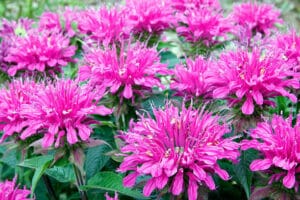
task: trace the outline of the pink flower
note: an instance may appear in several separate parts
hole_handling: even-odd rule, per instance
[[[7,72],[9,68],[9,63],[5,61],[5,57],[7,57],[9,53],[9,48],[16,46],[15,40],[14,38],[19,35],[25,35],[28,30],[30,30],[33,23],[33,20],[25,19],[27,18],[22,18],[17,21],[9,21],[4,18],[2,21],[2,25],[0,29],[0,35],[1,39],[0,46],[0,68],[3,72]]]
[[[26,116],[28,120],[27,123],[28,127],[22,132],[20,138],[23,140],[35,134],[43,134],[43,139],[42,144],[45,149],[55,143],[55,147],[58,147],[65,141],[72,145],[81,141],[87,141],[89,138],[92,131],[90,124],[97,123],[89,116],[93,114],[104,115],[112,114],[112,110],[96,103],[97,98],[97,94],[87,87],[80,87],[76,81],[68,80],[58,80],[56,83],[43,86],[38,92],[33,95],[31,103],[24,105],[21,109],[22,115]]]
[[[15,133],[20,133],[27,125],[26,121],[28,121],[26,117],[22,115],[21,110],[23,105],[31,103],[31,98],[33,94],[37,92],[39,88],[37,84],[32,81],[23,81],[16,80],[8,85],[8,88],[2,88],[0,91],[0,130],[4,132],[0,140],[0,144],[7,138]]]
[[[172,90],[173,89],[176,90],[179,95],[188,97],[189,99],[195,97],[207,97],[211,96],[211,87],[209,82],[207,82],[207,78],[208,78],[210,73],[209,72],[211,64],[212,63],[208,61],[203,58],[204,57],[199,56],[199,57],[195,59],[195,61],[188,59],[186,60],[186,64],[185,66],[181,64],[176,66],[174,73],[175,77],[174,75],[173,81],[170,86]]]
[[[119,198],[118,199],[118,194],[119,193],[115,192],[115,196],[114,197],[110,197],[107,192],[105,195],[106,200],[118,200]]]
[[[165,74],[169,73],[165,64],[161,64],[158,52],[153,48],[146,48],[142,43],[130,44],[125,44],[124,41],[120,48],[119,53],[116,46],[110,47],[106,47],[103,49],[95,49],[85,55],[85,65],[79,68],[79,76],[80,80],[89,80],[91,84],[103,89],[109,88],[112,94],[120,94],[121,98],[129,99],[134,97],[135,94],[141,95],[143,90],[151,90],[154,86],[163,87],[157,75],[160,74]]]
[[[209,7],[217,9],[219,9],[221,8],[220,4],[218,0],[172,0],[172,3],[175,8],[180,11],[184,11],[190,9],[198,9],[202,7]]]
[[[106,45],[118,41],[129,38],[130,30],[130,26],[128,21],[125,17],[126,12],[122,9],[113,8],[109,9],[105,7],[101,7],[98,11],[94,10],[88,10],[79,12],[77,16],[78,28],[81,33],[88,35],[89,38],[95,41],[100,42]]]
[[[172,27],[176,23],[175,19],[173,15],[174,10],[172,9],[171,4],[169,0],[126,0],[126,6],[128,18],[131,23],[133,27],[133,33],[138,34],[145,32],[152,34],[159,34],[163,31]]]
[[[247,38],[251,38],[253,33],[260,33],[264,35],[268,35],[270,32],[270,30],[275,28],[275,24],[278,23],[283,23],[283,20],[278,17],[280,17],[280,13],[277,9],[276,10],[272,4],[264,4],[262,3],[260,4],[256,2],[248,2],[240,4],[234,6],[232,16],[233,20],[238,26],[235,33],[239,35],[241,31],[246,32],[244,33]]]
[[[0,183],[0,200],[29,200],[31,199],[27,197],[30,195],[31,191],[26,189],[24,186],[24,189],[18,189],[18,187],[16,185],[16,178],[15,178],[11,181],[6,180],[5,182]]]
[[[68,63],[73,61],[72,57],[75,53],[76,47],[70,45],[70,40],[64,36],[58,33],[41,32],[37,32],[37,29],[27,33],[27,35],[22,37],[16,37],[14,42],[18,45],[13,46],[8,50],[8,54],[5,58],[5,61],[12,63],[8,71],[9,76],[13,76],[17,74],[17,72],[24,71],[29,73],[32,72],[52,72],[54,73],[61,72],[61,67],[67,65]]]
[[[242,143],[242,149],[247,149],[252,148],[256,149],[262,153],[262,159],[255,160],[251,163],[250,168],[253,171],[264,171],[268,170],[267,173],[271,173],[273,174],[270,179],[269,184],[274,181],[278,181],[282,178],[283,185],[287,188],[291,188],[295,187],[295,191],[299,186],[299,178],[297,181],[296,176],[300,174],[300,151],[299,147],[300,141],[300,117],[299,115],[295,127],[292,126],[292,117],[285,120],[283,117],[275,115],[271,121],[272,122],[263,122],[258,124],[256,128],[251,131],[252,140],[244,140]],[[272,167],[283,170],[281,171],[271,171]]]
[[[275,43],[277,48],[283,51],[285,56],[287,57],[287,59],[295,61],[295,63],[300,64],[300,35],[299,37],[296,33],[296,31],[291,31],[290,33],[281,35],[277,35]]]
[[[184,37],[186,41],[194,43],[202,42],[206,46],[210,46],[215,44],[219,42],[220,38],[225,38],[227,33],[230,31],[231,27],[230,21],[226,18],[223,17],[221,11],[207,6],[204,6],[198,9],[189,9],[182,13],[177,13],[177,19],[179,23],[176,30],[179,35]]]
[[[72,24],[75,23],[76,16],[75,12],[69,9],[66,9],[63,13],[59,14],[60,13],[50,12],[44,12],[40,17],[39,24],[39,28],[41,31],[45,30],[57,32],[64,33],[69,37],[73,37],[75,35],[75,31],[73,29]],[[62,17],[59,16],[62,15]]]
[[[127,153],[118,171],[122,172],[133,171],[123,179],[124,186],[131,187],[135,184],[137,177],[146,175],[150,177],[145,186],[143,192],[145,196],[149,196],[155,189],[163,190],[166,186],[173,195],[178,195],[187,191],[189,200],[197,200],[197,195],[198,185],[206,185],[210,190],[214,190],[216,187],[212,177],[214,174],[218,174],[224,181],[230,179],[229,174],[218,165],[217,161],[223,159],[236,160],[239,155],[238,149],[240,145],[233,141],[233,138],[223,138],[223,135],[229,132],[227,124],[220,125],[218,116],[213,117],[211,113],[191,109],[187,109],[183,106],[181,112],[177,108],[171,105],[166,105],[164,110],[154,110],[154,119],[142,116],[138,122],[131,122],[128,132],[122,132],[121,138],[125,140],[125,145],[120,152]]]
[[[259,49],[254,49],[253,52],[249,52],[240,49],[239,51],[224,53],[221,55],[217,65],[209,80],[214,85],[213,98],[224,98],[229,99],[232,103],[232,105],[241,104],[242,113],[248,115],[254,114],[255,106],[259,106],[268,105],[269,97],[284,96],[289,97],[294,102],[298,101],[295,95],[289,92],[288,88],[300,88],[299,81],[300,73],[297,72],[298,66],[293,65],[289,62],[278,52],[268,50],[264,52]]]

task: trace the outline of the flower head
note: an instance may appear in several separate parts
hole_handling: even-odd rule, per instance
[[[89,116],[93,114],[106,115],[111,114],[112,110],[101,105],[97,105],[97,94],[87,87],[81,86],[78,85],[77,81],[67,80],[59,80],[53,84],[45,85],[33,96],[30,104],[23,105],[21,111],[22,115],[28,119],[27,123],[28,127],[22,132],[20,138],[23,140],[35,134],[43,134],[43,147],[48,147],[55,143],[55,148],[66,142],[72,145],[80,141],[87,141],[89,138],[92,131],[91,127],[89,125],[96,122]]]
[[[186,64],[185,66],[181,64],[176,66],[174,73],[175,77],[174,75],[173,81],[170,85],[171,89],[175,89],[179,95],[186,96],[190,99],[190,98],[202,96],[200,97],[206,97],[211,96],[211,87],[209,82],[207,82],[207,78],[209,77],[209,72],[211,63],[210,62],[205,60],[204,58],[199,56],[199,57],[194,60],[188,59],[186,60]]]
[[[120,150],[124,153],[131,153],[126,156],[119,169],[120,172],[133,171],[124,178],[124,185],[130,187],[134,185],[137,177],[146,175],[150,177],[145,186],[143,192],[145,196],[149,196],[153,190],[157,189],[161,190],[167,186],[170,192],[174,195],[179,195],[184,192],[187,192],[189,200],[197,200],[197,190],[199,185],[204,185],[213,191],[216,187],[212,177],[216,173],[224,180],[229,180],[229,174],[218,165],[217,161],[221,159],[236,160],[239,155],[238,149],[239,145],[230,138],[223,138],[224,134],[230,132],[226,124],[220,125],[218,116],[214,117],[208,112],[183,108],[180,112],[178,108],[167,104],[165,110],[160,110],[154,109],[154,119],[142,116],[137,123],[131,122],[128,132],[124,132],[121,136],[125,141],[125,146]],[[188,179],[188,183],[184,182]]]
[[[147,32],[151,34],[159,34],[163,31],[173,26],[175,22],[175,19],[173,15],[173,10],[169,1],[169,0],[127,0],[126,2],[126,6],[128,18],[131,23],[133,28],[133,32],[136,34]]]
[[[262,159],[255,160],[251,163],[250,168],[253,171],[265,171],[272,174],[270,179],[269,184],[274,181],[278,181],[282,178],[283,185],[287,188],[291,188],[295,187],[295,191],[299,186],[300,182],[296,178],[297,175],[300,175],[300,151],[299,147],[300,141],[300,117],[299,115],[295,127],[292,126],[292,118],[284,119],[283,117],[275,115],[271,121],[272,122],[263,122],[258,124],[256,128],[252,130],[250,135],[252,138],[252,140],[244,140],[242,143],[242,149],[246,149],[253,148],[258,150],[262,155]],[[276,170],[277,172],[271,170],[273,166],[275,168],[282,170],[280,171]]]
[[[273,8],[275,7],[271,4],[260,4],[256,2],[245,2],[247,3],[237,4],[239,5],[234,6],[232,15],[233,19],[234,22],[238,25],[237,34],[243,30],[243,32],[245,32],[247,38],[251,38],[253,33],[259,33],[268,35],[269,34],[271,29],[275,28],[275,24],[278,23],[282,23],[283,21],[280,17],[280,12],[276,9]]]
[[[268,105],[269,97],[284,96],[289,97],[294,102],[298,101],[295,95],[289,92],[288,88],[299,88],[299,79],[300,73],[297,72],[298,66],[293,65],[289,62],[280,53],[269,50],[265,52],[259,49],[254,49],[252,53],[244,50],[240,50],[235,52],[228,52],[222,54],[210,79],[214,85],[213,98],[225,98],[231,101],[233,105],[240,103],[242,103],[242,113],[249,115],[253,114],[256,106]]]
[[[32,81],[24,81],[16,80],[9,84],[7,88],[2,88],[0,91],[0,130],[4,132],[0,140],[0,143],[10,136],[11,136],[15,133],[20,133],[27,125],[27,118],[21,114],[22,107],[26,104],[30,104],[31,102],[32,95],[38,91],[39,86]]]
[[[165,64],[161,64],[158,52],[153,48],[148,48],[141,43],[131,44],[122,43],[119,53],[116,46],[110,47],[106,47],[103,49],[95,49],[94,51],[90,52],[85,55],[85,65],[79,68],[79,78],[82,80],[89,80],[92,85],[96,85],[101,88],[109,88],[111,93],[115,94],[116,93],[120,94],[121,98],[129,99],[134,97],[134,94],[144,94],[140,91],[152,89],[153,86],[163,87],[157,75],[160,74],[165,74],[169,73]]]
[[[231,27],[230,21],[222,16],[222,13],[218,10],[205,6],[198,9],[189,9],[182,13],[177,13],[177,19],[179,23],[176,30],[179,35],[184,37],[187,42],[195,43],[202,42],[205,46],[209,46],[213,45],[219,42],[220,37],[226,37],[226,34],[230,31]]]
[[[67,9],[61,14],[53,12],[44,12],[40,17],[39,24],[39,28],[41,31],[45,30],[57,32],[64,33],[69,37],[73,37],[75,35],[75,31],[73,29],[72,24],[75,23],[76,16],[75,12],[69,9]],[[62,15],[62,17],[59,16]]]
[[[15,178],[11,181],[6,180],[5,182],[0,182],[0,200],[29,200],[31,199],[27,197],[30,195],[31,191],[24,188],[25,189],[18,189],[18,187],[16,187],[16,178]]]
[[[17,72],[24,71],[29,73],[36,72],[52,72],[54,73],[61,72],[61,67],[67,65],[68,63],[73,61],[72,57],[75,53],[76,47],[70,45],[70,40],[66,37],[61,34],[57,33],[41,32],[37,32],[37,30],[32,31],[23,36],[16,37],[14,42],[19,45],[12,46],[8,51],[8,55],[5,57],[5,61],[12,63],[8,71],[9,76],[13,76],[17,74]]]
[[[87,10],[79,12],[77,16],[78,28],[81,33],[88,35],[88,37],[94,41],[102,43],[106,45],[109,44],[129,38],[130,30],[130,26],[128,21],[125,17],[125,11],[122,9],[118,9],[114,7],[110,9],[105,7],[101,7],[98,11],[94,10]]]
[[[300,64],[300,35],[299,37],[296,33],[296,31],[291,31],[290,33],[281,35],[278,35],[277,34],[275,43],[277,48],[283,51],[285,56],[287,57],[287,59],[295,61],[296,64]]]
[[[220,4],[218,0],[172,0],[172,3],[175,8],[176,9],[180,11],[184,11],[190,9],[200,9],[202,7],[209,7],[219,9],[221,8]]]
[[[17,21],[9,21],[4,18],[3,20],[2,18],[2,25],[0,29],[0,35],[1,39],[0,46],[0,70],[6,73],[9,68],[10,64],[6,61],[5,62],[5,57],[7,57],[9,53],[9,49],[12,47],[16,46],[15,37],[18,36],[22,36],[26,34],[26,32],[32,28],[33,20],[22,18]]]

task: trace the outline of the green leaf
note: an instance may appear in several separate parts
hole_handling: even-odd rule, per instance
[[[108,156],[104,154],[111,150],[107,145],[100,145],[100,146],[89,148],[86,155],[85,168],[87,179],[91,178],[93,176],[98,172],[105,166],[109,159],[109,156]]]
[[[145,197],[139,191],[131,188],[127,188],[123,186],[122,180],[122,176],[118,174],[111,172],[99,172],[89,180],[87,185],[83,186],[82,185],[82,189],[88,190],[89,189],[99,189],[107,191],[115,191],[123,195],[124,195],[139,199],[149,199]]]
[[[250,171],[249,167],[250,163],[258,157],[258,154],[256,150],[250,149],[249,150],[242,152],[240,157],[240,161],[238,164],[234,165],[233,166],[233,170],[237,179],[243,187],[247,197],[249,200],[250,195],[253,172]]]
[[[40,167],[53,160],[54,158],[54,156],[52,155],[43,155],[45,156],[40,156],[29,159],[24,160],[22,163],[18,164],[19,166],[26,167],[34,169],[40,168]]]
[[[31,168],[36,170],[35,171],[32,180],[31,188],[32,194],[31,192],[31,197],[33,197],[34,191],[36,187],[39,180],[46,170],[50,165],[54,158],[53,155],[46,155],[44,156],[40,156],[25,160],[21,163],[20,162],[19,166]]]
[[[52,168],[46,170],[45,173],[58,181],[63,183],[70,182],[74,182],[76,178],[75,177],[72,165],[70,164],[69,164],[65,166],[55,166]]]
[[[176,55],[169,51],[164,51],[166,52],[162,52],[160,53],[161,57],[161,62],[164,63],[168,64],[168,68],[171,69],[173,69],[174,68],[176,64],[180,63],[181,60],[179,58],[178,59]]]

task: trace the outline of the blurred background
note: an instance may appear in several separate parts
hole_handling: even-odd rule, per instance
[[[80,8],[91,7],[99,6],[104,4],[108,5],[112,5],[120,2],[124,2],[124,0],[0,0],[0,18],[16,19],[21,17],[25,17],[36,18],[45,10],[56,11],[65,7],[76,7]],[[300,31],[300,0],[262,0],[262,2],[271,3],[275,4],[281,11],[283,17],[289,28],[295,28]],[[231,10],[233,3],[237,3],[242,1],[232,0],[219,0],[225,10],[228,12]]]

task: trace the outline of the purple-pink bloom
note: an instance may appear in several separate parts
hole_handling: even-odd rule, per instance
[[[176,90],[178,95],[184,96],[190,99],[194,97],[202,97],[206,98],[211,97],[211,86],[209,82],[207,80],[210,74],[209,71],[212,63],[211,62],[204,59],[204,58],[200,56],[195,59],[196,60],[188,59],[187,58],[186,63],[185,65],[181,64],[176,66],[174,72],[174,77],[172,82],[171,83],[170,88]]]
[[[2,24],[0,30],[0,36],[1,40],[0,47],[0,68],[3,72],[7,72],[9,68],[9,63],[5,61],[5,57],[7,57],[9,53],[9,48],[10,48],[17,45],[15,41],[15,37],[19,35],[23,35],[27,33],[26,32],[32,28],[33,20],[32,20],[25,18],[21,18],[17,21],[8,21],[6,18],[2,19]]]
[[[43,31],[44,30],[56,32],[64,33],[69,37],[73,37],[75,34],[75,30],[73,30],[72,23],[75,23],[76,15],[75,11],[73,11],[70,9],[66,9],[65,11],[60,14],[59,13],[51,12],[45,12],[40,16],[39,23],[39,30]]]
[[[221,54],[220,58],[209,80],[211,81],[214,86],[213,95],[214,98],[224,98],[230,100],[232,105],[242,104],[241,110],[243,114],[250,115],[254,113],[256,106],[268,105],[271,97],[281,96],[285,96],[291,99],[291,101],[296,102],[297,98],[294,94],[290,93],[289,88],[294,88],[296,89],[300,87],[299,82],[300,73],[298,72],[299,66],[294,65],[288,61],[280,52],[268,50],[264,51],[255,48],[252,52],[240,49],[238,51],[232,52],[228,52]]]
[[[70,39],[58,33],[43,32],[39,32],[35,30],[26,33],[28,35],[16,37],[14,42],[17,44],[9,48],[8,55],[4,59],[4,61],[12,63],[8,70],[8,75],[13,76],[22,71],[28,72],[29,74],[33,72],[47,72],[54,73],[61,72],[61,67],[66,66],[69,62],[73,62],[72,56],[76,55],[75,54],[76,48],[77,47],[70,45]]]
[[[132,30],[134,34],[140,34],[146,32],[152,34],[159,34],[163,31],[172,27],[176,22],[174,15],[174,11],[171,5],[170,0],[126,0],[126,6],[128,18],[132,26]]]
[[[295,61],[295,63],[299,65],[300,63],[300,36],[298,36],[295,30],[294,30],[287,34],[277,35],[275,40],[276,48],[277,48],[283,51],[284,55],[288,58],[287,59]]]
[[[190,9],[198,9],[202,7],[209,7],[217,9],[219,9],[221,8],[220,4],[218,0],[171,0],[174,7],[176,9],[180,11],[184,11]]]
[[[23,105],[31,103],[31,98],[34,93],[39,89],[38,85],[31,81],[25,81],[15,80],[9,84],[7,88],[1,88],[0,93],[0,130],[4,132],[0,140],[0,144],[7,138],[11,136],[15,133],[20,133],[27,125],[27,118],[21,114],[21,110]]]
[[[161,63],[160,62],[159,53],[153,48],[147,48],[143,43],[127,44],[123,42],[119,50],[114,44],[113,47],[106,46],[104,49],[95,49],[85,55],[84,62],[85,60],[85,65],[79,68],[79,79],[83,81],[88,80],[91,85],[104,89],[108,89],[113,94],[118,94],[122,98],[130,99],[135,97],[133,95],[143,95],[143,91],[147,90],[151,90],[154,86],[163,87],[157,75],[163,75],[169,73],[166,65]]]
[[[259,33],[264,35],[268,35],[272,29],[274,29],[276,23],[283,23],[283,21],[280,17],[280,11],[274,8],[273,4],[266,4],[254,2],[245,2],[247,3],[242,3],[234,6],[232,15],[232,19],[236,24],[236,34],[239,35],[243,31],[243,37],[246,37],[248,39],[252,37],[254,33]],[[244,38],[239,38],[242,39]]]
[[[59,147],[66,142],[71,145],[79,142],[88,140],[92,132],[91,124],[98,123],[89,116],[93,114],[104,115],[112,114],[112,110],[102,105],[97,105],[98,94],[86,86],[79,86],[78,81],[66,80],[58,80],[53,84],[42,85],[39,91],[33,94],[30,104],[23,105],[21,109],[21,114],[27,118],[27,123],[28,127],[21,133],[20,138],[23,140],[35,134],[43,134],[42,147],[47,148],[55,143],[55,147]]]
[[[16,178],[15,178],[11,181],[7,180],[3,182],[0,182],[0,200],[30,200],[31,198],[27,197],[30,195],[31,191],[26,189],[24,186],[24,189],[18,189],[18,186],[16,186]]]
[[[154,119],[145,116],[141,116],[138,122],[131,122],[128,132],[122,132],[121,138],[125,141],[125,146],[121,148],[121,152],[126,155],[118,170],[120,172],[132,172],[124,178],[123,182],[126,187],[134,187],[137,177],[146,175],[151,177],[147,181],[142,192],[145,196],[149,196],[155,189],[162,190],[166,187],[174,195],[179,195],[187,192],[189,200],[197,200],[198,185],[205,185],[211,190],[217,189],[212,176],[216,173],[221,179],[226,180],[230,179],[229,174],[223,169],[221,169],[217,161],[221,159],[226,159],[235,161],[239,155],[239,144],[233,141],[233,138],[223,138],[224,135],[230,131],[228,125],[219,123],[219,116],[213,116],[209,112],[194,110],[191,108],[186,109],[183,105],[181,112],[177,107],[167,104],[164,110],[158,109],[154,109]]]
[[[251,148],[257,149],[262,155],[262,158],[255,160],[251,163],[250,168],[253,171],[264,171],[271,174],[269,184],[275,181],[282,180],[283,185],[287,188],[293,188],[297,191],[300,183],[296,176],[300,175],[300,150],[299,146],[300,142],[300,116],[298,116],[296,124],[293,127],[292,122],[292,117],[285,119],[281,116],[275,115],[270,122],[267,121],[259,123],[256,128],[252,130],[250,135],[252,138],[252,140],[242,140],[242,148],[243,150]],[[272,168],[278,169],[273,171]]]
[[[126,13],[124,9],[119,9],[115,7],[109,9],[105,7],[102,7],[98,10],[87,10],[78,12],[76,19],[77,18],[79,32],[88,36],[88,38],[94,41],[102,43],[106,45],[126,39],[128,40],[131,28],[129,22],[126,17]]]
[[[193,43],[201,43],[209,47],[214,44],[218,43],[221,38],[225,38],[227,33],[231,30],[231,23],[229,19],[224,17],[221,11],[207,6],[203,6],[198,9],[189,9],[182,13],[177,13],[177,17],[178,23],[176,30],[179,35],[184,37],[186,41]]]

